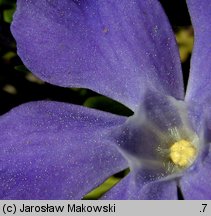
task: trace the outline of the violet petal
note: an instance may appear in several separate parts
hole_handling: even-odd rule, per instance
[[[116,149],[112,143],[108,142],[105,134],[115,126],[122,124],[126,118],[111,114],[74,105],[56,102],[33,102],[19,106],[8,113],[0,117],[0,143],[1,147],[0,156],[0,199],[80,199],[91,190],[96,187],[113,174],[127,168],[127,163]]]
[[[211,27],[210,23],[211,17],[211,0],[205,0],[201,1],[199,0],[187,0],[187,2],[193,25],[194,29],[194,35],[195,39],[193,52],[191,60],[191,65],[190,76],[186,96],[186,100],[189,101],[193,100],[199,103],[203,103],[207,97],[210,97],[211,87],[210,82],[211,84],[211,63],[210,59],[211,53]]]
[[[134,1],[122,0],[108,1],[94,0],[89,1],[81,0],[73,1],[69,0],[57,1],[58,0],[48,1],[17,0],[17,7],[12,26],[12,31],[17,43],[18,52],[24,63],[29,69],[42,79],[48,82],[58,85],[68,87],[82,87],[89,88],[97,92],[110,97],[126,105],[133,110],[138,106],[146,86],[149,88],[155,88],[161,92],[179,99],[183,98],[183,85],[180,61],[176,44],[170,25],[158,1],[156,0]]]
[[[201,139],[200,146],[200,151],[197,160],[193,166],[184,174],[180,182],[181,188],[185,199],[198,199],[202,200],[207,199],[211,199],[211,180],[210,182],[211,176],[211,130],[211,117],[210,115],[211,111],[210,107],[207,103],[203,113],[201,119]]]
[[[210,182],[211,176],[211,149],[211,145],[210,148],[209,153],[204,160],[196,166],[195,166],[181,178],[180,183],[183,195],[185,199],[194,200],[202,200],[211,199],[211,180]]]

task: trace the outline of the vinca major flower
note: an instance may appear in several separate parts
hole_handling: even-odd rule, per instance
[[[11,28],[13,34],[17,42],[18,53],[25,65],[36,75],[47,82],[64,87],[78,87],[87,88],[120,102],[133,111],[133,115],[129,117],[121,116],[98,110],[60,102],[40,101],[23,104],[0,117],[0,199],[81,199],[89,192],[101,184],[112,175],[128,168],[131,172],[104,195],[101,199],[178,199],[177,191],[179,187],[185,199],[211,199],[211,99],[211,24],[211,0],[186,0],[191,17],[195,35],[194,49],[191,61],[190,76],[186,93],[184,93],[181,65],[173,33],[158,0],[35,0],[17,0],[17,8]]]

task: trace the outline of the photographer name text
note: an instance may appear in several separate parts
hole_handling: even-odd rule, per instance
[[[77,204],[57,205],[51,205],[47,204],[43,205],[29,205],[23,204],[17,207],[14,203],[13,205],[4,205],[3,208],[3,212],[6,213],[25,213],[38,213],[42,212],[43,213],[47,212],[58,213],[65,213],[63,212],[72,213],[70,212],[79,213],[83,213],[87,212],[94,213],[94,212],[99,213],[114,213],[116,212],[116,208],[115,204],[97,205],[87,205],[83,204],[77,205]]]

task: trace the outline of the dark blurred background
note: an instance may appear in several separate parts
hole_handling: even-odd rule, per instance
[[[10,32],[10,24],[12,20],[12,15],[15,10],[15,0],[0,0],[0,78],[0,115],[8,111],[12,108],[25,102],[39,100],[50,100],[63,101],[78,104],[84,104],[87,106],[95,107],[116,113],[126,115],[131,115],[130,111],[118,104],[110,100],[98,95],[91,91],[84,89],[71,89],[58,87],[45,83],[37,78],[25,68],[16,53],[16,44]],[[192,49],[193,39],[193,33],[187,8],[184,0],[160,0],[168,16],[174,30],[180,51],[185,80],[187,84],[187,80],[189,68],[189,62]]]

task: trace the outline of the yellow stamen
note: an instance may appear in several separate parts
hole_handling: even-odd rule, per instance
[[[193,161],[196,155],[196,149],[194,145],[190,142],[185,140],[180,140],[172,145],[170,149],[170,158],[174,164],[175,164],[182,167],[186,167],[190,165]]]

